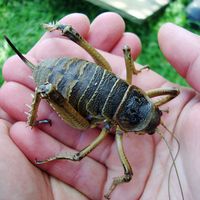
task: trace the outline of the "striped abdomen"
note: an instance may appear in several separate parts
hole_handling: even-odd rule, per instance
[[[83,116],[88,120],[96,119],[100,121],[106,119],[114,123],[119,124],[122,129],[133,131],[137,131],[144,128],[149,122],[148,117],[152,109],[152,105],[144,95],[137,87],[128,85],[125,81],[117,77],[112,73],[93,63],[80,59],[58,58],[60,59],[49,60],[40,64],[38,69],[34,73],[34,77],[38,86],[47,82],[52,83],[56,88],[57,91],[62,94],[65,99]]]

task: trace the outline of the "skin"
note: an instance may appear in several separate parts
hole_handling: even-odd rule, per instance
[[[103,194],[107,192],[113,178],[123,173],[117,154],[114,136],[110,135],[92,152],[88,156],[78,163],[67,161],[56,161],[42,165],[35,166],[35,159],[41,160],[64,151],[72,152],[80,150],[92,141],[99,133],[99,129],[92,129],[85,131],[78,131],[65,124],[46,103],[42,101],[38,114],[38,119],[50,118],[53,123],[52,127],[45,125],[33,129],[27,127],[25,111],[29,111],[24,104],[31,104],[31,95],[35,87],[33,81],[27,77],[32,74],[30,70],[16,55],[6,61],[3,68],[3,74],[6,81],[0,90],[0,99],[1,115],[0,126],[1,131],[0,152],[0,199],[30,199],[34,197],[35,200],[44,199],[65,199],[80,200],[91,199],[96,200],[103,199]],[[184,193],[186,199],[199,199],[199,193],[198,184],[200,180],[199,170],[200,135],[198,131],[200,127],[200,98],[198,94],[200,90],[199,76],[200,70],[200,37],[172,24],[164,24],[158,34],[159,45],[166,58],[194,89],[180,88],[181,94],[160,109],[169,109],[169,114],[164,113],[162,119],[164,123],[178,138],[181,148],[176,162]],[[134,171],[133,180],[129,183],[118,186],[112,195],[112,199],[118,200],[123,199],[129,200],[142,199],[168,199],[168,181],[169,171],[172,161],[169,156],[169,152],[165,144],[158,134],[151,136],[146,135],[140,136],[131,133],[124,136],[124,145],[126,154]],[[137,58],[141,50],[139,38],[132,33],[124,33],[124,23],[121,17],[113,13],[105,13],[100,15],[90,24],[86,16],[79,14],[72,14],[63,18],[60,22],[70,24],[104,55],[113,67],[114,72],[124,78],[125,70],[122,48],[125,43],[131,47],[133,57]],[[87,53],[72,42],[61,37],[59,32],[45,34],[31,50],[25,56],[35,64],[46,58],[66,55],[90,59]],[[145,70],[133,78],[133,83],[145,90],[161,87],[174,86],[163,78],[150,70]],[[181,199],[180,190],[173,170],[170,183],[172,199]],[[174,153],[177,151],[177,144],[161,126],[161,131],[169,142]]]

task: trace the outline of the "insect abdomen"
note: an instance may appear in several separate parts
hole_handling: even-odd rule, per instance
[[[104,116],[110,119],[112,119],[115,113],[116,113],[119,106],[122,101],[123,98],[127,90],[129,85],[124,81],[120,79],[118,79],[113,86],[113,87],[110,92],[103,107],[102,113],[103,115]]]
[[[114,76],[110,73],[104,70],[104,72],[99,83],[99,84],[88,103],[87,102],[86,108],[92,115],[97,116],[102,116],[103,111],[103,107],[115,83],[118,79],[116,76]]]

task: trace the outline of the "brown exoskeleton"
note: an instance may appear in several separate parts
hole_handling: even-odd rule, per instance
[[[49,123],[49,120],[36,120],[37,110],[41,99],[46,99],[62,119],[71,126],[78,129],[86,129],[103,124],[102,130],[98,137],[89,145],[78,153],[72,154],[59,154],[41,161],[37,161],[37,164],[40,164],[59,159],[64,159],[78,161],[85,157],[89,153],[107,136],[111,129],[115,129],[115,135],[116,143],[120,160],[124,169],[124,175],[114,178],[113,182],[104,198],[109,199],[112,192],[118,184],[131,181],[133,175],[131,167],[125,154],[122,143],[123,134],[127,132],[133,132],[137,134],[147,133],[148,134],[154,134],[161,121],[162,112],[159,107],[174,98],[179,94],[179,90],[175,88],[160,88],[145,92],[139,88],[131,84],[132,80],[132,74],[137,74],[140,70],[136,69],[128,45],[123,48],[126,66],[127,76],[125,81],[113,74],[110,66],[103,56],[99,53],[81,36],[70,26],[57,23],[58,24],[46,24],[45,27],[48,31],[60,30],[63,36],[67,37],[82,47],[92,56],[96,63],[92,63],[87,61],[76,58],[71,58],[65,57],[45,60],[36,66],[26,59],[14,46],[6,36],[6,39],[10,45],[20,57],[33,71],[33,77],[37,85],[28,118],[28,124],[32,127],[42,123]],[[154,102],[150,99],[159,96],[165,96]]]

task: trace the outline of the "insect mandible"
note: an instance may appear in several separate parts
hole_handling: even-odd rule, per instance
[[[132,169],[126,157],[122,143],[123,134],[127,132],[133,132],[137,134],[142,134],[146,133],[150,135],[155,133],[156,129],[161,121],[162,112],[159,107],[177,96],[180,91],[176,88],[161,88],[155,89],[145,92],[141,89],[131,84],[132,82],[132,75],[141,71],[135,68],[134,62],[131,56],[130,48],[126,45],[123,49],[126,67],[126,80],[122,80],[113,73],[109,64],[103,56],[98,52],[75,30],[70,26],[57,23],[55,24],[45,24],[44,26],[49,32],[57,30],[61,31],[63,36],[67,37],[76,43],[88,52],[92,57],[96,63],[89,62],[78,58],[71,58],[65,57],[48,59],[43,61],[36,66],[24,57],[14,46],[6,36],[5,37],[8,43],[18,55],[33,71],[33,77],[37,86],[28,117],[28,124],[32,127],[44,123],[50,123],[50,120],[36,120],[38,107],[41,99],[46,99],[50,105],[64,121],[72,127],[82,130],[96,127],[100,124],[104,125],[98,137],[89,145],[78,153],[72,154],[61,154],[36,162],[40,164],[59,159],[65,159],[75,161],[79,161],[94,149],[109,133],[111,129],[115,131],[115,139],[120,160],[124,169],[124,175],[114,178],[111,186],[105,196],[108,200],[112,192],[118,184],[131,181],[133,174]],[[153,102],[151,98],[160,96],[165,96],[160,99]]]

